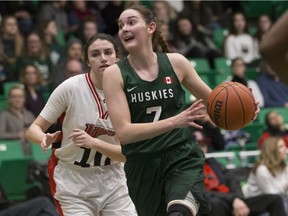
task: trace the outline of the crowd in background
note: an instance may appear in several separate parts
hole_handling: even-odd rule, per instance
[[[200,0],[188,1],[95,1],[86,1],[82,0],[72,1],[0,1],[0,95],[5,97],[9,108],[0,112],[0,139],[24,139],[24,131],[40,112],[53,89],[66,79],[77,74],[88,72],[88,67],[84,64],[82,53],[85,43],[92,35],[102,32],[110,34],[118,41],[118,17],[123,10],[133,4],[144,4],[152,9],[161,24],[161,31],[169,46],[170,52],[179,52],[189,59],[203,58],[207,60],[211,69],[215,69],[215,58],[226,58],[231,60],[231,74],[227,76],[225,80],[237,81],[251,88],[261,107],[288,107],[288,86],[279,81],[277,76],[261,56],[259,49],[259,44],[262,38],[281,14],[274,12],[268,14],[264,13],[255,18],[247,18],[246,10],[243,1],[204,1]],[[203,122],[204,129],[200,132],[195,130],[194,135],[200,143],[208,144],[208,152],[219,151],[224,149],[232,142],[243,140],[248,143],[250,138],[244,131],[224,132],[207,122]],[[282,136],[287,147],[287,138],[288,134],[283,117],[276,112],[267,113],[265,130],[258,142],[259,150],[267,138]],[[255,68],[257,72],[254,79],[248,79],[245,74],[247,68]],[[276,168],[268,167],[268,171],[272,171],[272,176],[276,178],[275,170],[285,170],[281,164],[284,162],[280,161]],[[257,182],[257,164],[252,173],[249,181]],[[216,32],[224,32],[223,40],[220,44],[215,38]],[[9,91],[3,86],[10,82],[22,84],[12,87]],[[283,186],[285,191],[281,194],[287,193],[288,186]],[[277,145],[278,140],[269,140]],[[275,6],[280,7],[282,2]],[[124,49],[122,55],[126,54]]]

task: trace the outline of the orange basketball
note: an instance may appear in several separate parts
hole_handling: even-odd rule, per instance
[[[254,97],[250,90],[245,86],[237,82],[225,82],[215,87],[211,93],[208,98],[208,114],[213,122],[218,126],[224,129],[229,130],[236,130],[242,128],[251,122],[254,116],[256,110],[255,101]]]

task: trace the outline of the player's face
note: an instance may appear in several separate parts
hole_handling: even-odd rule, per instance
[[[110,42],[106,40],[97,39],[89,46],[88,51],[88,65],[92,70],[94,72],[102,72],[109,66],[115,63],[117,60],[116,52],[113,44]]]
[[[245,63],[241,60],[236,60],[233,65],[232,68],[233,74],[239,77],[242,77],[242,79],[245,75],[245,68],[246,70]]]
[[[136,46],[136,45],[143,44],[143,46],[147,46],[147,39],[149,32],[149,25],[147,25],[139,12],[135,10],[131,9],[126,9],[120,16],[118,22],[119,29],[118,34],[124,48],[129,51],[129,49],[130,49]],[[153,32],[150,32],[150,33],[152,37]]]

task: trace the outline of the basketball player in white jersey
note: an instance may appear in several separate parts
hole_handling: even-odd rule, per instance
[[[41,145],[44,152],[52,144],[52,154],[48,164],[48,168],[50,181],[50,188],[60,215],[65,216],[132,216],[137,215],[135,208],[128,194],[125,175],[121,161],[124,162],[125,158],[121,153],[121,148],[119,143],[115,137],[115,133],[111,125],[106,106],[104,95],[102,90],[102,76],[105,68],[116,62],[118,58],[118,52],[115,42],[111,36],[104,34],[96,34],[87,41],[84,52],[84,57],[86,62],[90,69],[89,73],[77,75],[66,80],[54,90],[41,113],[29,128],[26,134],[28,140]],[[51,134],[44,132],[57,120],[62,125],[61,130]]]

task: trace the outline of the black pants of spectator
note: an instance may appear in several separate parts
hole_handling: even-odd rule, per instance
[[[51,200],[46,197],[37,197],[30,200],[11,206],[8,208],[0,211],[0,216],[50,216],[59,216],[57,212],[56,211],[55,205],[51,202]]]
[[[269,212],[269,216],[286,216],[281,196],[280,195],[264,194],[266,195],[262,195],[245,199],[244,200],[245,204],[246,203],[250,210],[250,216],[258,216],[264,213],[265,213]],[[230,205],[224,200],[220,197],[214,196],[210,201],[212,205],[214,210],[215,216],[232,216],[233,214],[232,203]]]

